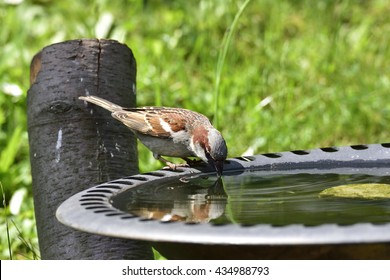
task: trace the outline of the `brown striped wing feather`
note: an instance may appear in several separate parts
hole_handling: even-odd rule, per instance
[[[117,119],[136,132],[152,136],[168,138],[171,136],[169,130],[164,129],[163,124],[164,122],[170,125],[171,132],[177,132],[186,128],[188,120],[193,120],[194,122],[209,123],[209,120],[204,116],[198,113],[188,110],[176,108],[160,107],[142,107],[144,108],[125,109],[116,111],[112,113],[112,116]]]

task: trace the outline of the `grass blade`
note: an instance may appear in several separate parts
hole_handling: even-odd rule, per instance
[[[8,219],[7,214],[7,205],[6,201],[5,194],[2,183],[0,181],[0,186],[3,198],[4,216],[5,214],[6,229],[7,240],[8,244],[9,258],[11,260],[13,259],[12,254],[10,238],[9,227]]]
[[[218,127],[218,120],[219,102],[220,84],[221,80],[221,76],[223,67],[226,57],[229,46],[232,39],[232,35],[234,31],[238,21],[243,12],[251,0],[246,0],[242,5],[236,14],[234,19],[230,27],[226,31],[222,43],[222,48],[220,52],[219,52],[217,65],[215,82],[214,103],[214,118],[213,122],[214,126]]]

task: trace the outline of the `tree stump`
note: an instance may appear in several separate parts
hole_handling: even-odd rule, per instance
[[[42,259],[152,259],[153,255],[149,244],[145,242],[107,237],[74,230],[59,223],[55,216],[57,207],[70,196],[88,187],[104,182],[138,173],[138,162],[135,136],[125,126],[113,119],[107,111],[96,107],[88,106],[77,98],[82,95],[96,95],[127,107],[135,107],[136,62],[130,49],[126,46],[111,40],[93,40],[74,40],[48,46],[35,56],[31,65],[31,86],[28,92],[28,127],[32,173],[34,203],[40,250]]]

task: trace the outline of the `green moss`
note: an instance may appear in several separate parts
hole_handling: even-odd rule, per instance
[[[370,184],[355,184],[343,185],[326,189],[322,191],[319,195],[322,198],[326,197],[341,198],[364,199],[376,200],[377,199],[390,199],[390,185],[388,184],[368,183]]]

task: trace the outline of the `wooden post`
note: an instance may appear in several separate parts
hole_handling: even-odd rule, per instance
[[[100,183],[138,173],[138,163],[136,145],[136,140],[132,133],[103,110],[86,106],[86,104],[77,97],[83,95],[97,95],[127,107],[135,107],[136,62],[131,51],[127,46],[111,40],[74,40],[48,46],[35,56],[31,65],[31,87],[28,92],[28,127],[33,185],[33,192],[40,250],[42,259],[149,259],[153,257],[151,247],[145,242],[107,237],[74,230],[59,223],[55,217],[56,208],[70,196],[84,189]]]

